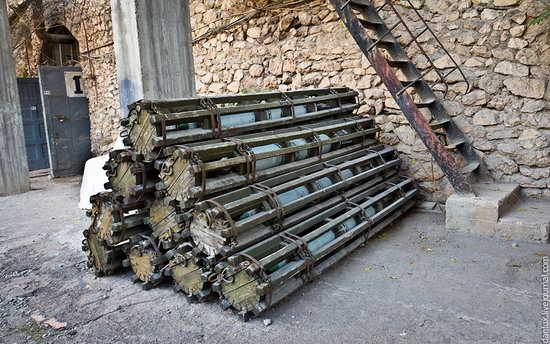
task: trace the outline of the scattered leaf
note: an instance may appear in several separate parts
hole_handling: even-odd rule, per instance
[[[527,209],[523,208],[519,208],[516,210],[523,212],[527,211]]]
[[[370,272],[372,269],[372,267],[365,267],[364,270],[366,272]]]
[[[422,246],[422,250],[426,251],[427,252],[431,252],[434,250],[431,248],[426,246]]]
[[[398,277],[396,276],[390,275],[389,278],[393,280],[398,279]]]
[[[378,235],[377,234],[377,238],[380,240],[386,240],[387,238],[387,237],[386,233],[382,233]]]
[[[547,252],[537,252],[534,254],[538,256],[545,257],[549,255],[549,253]]]
[[[411,264],[411,265],[415,263],[415,260],[411,259],[409,260],[409,264]]]
[[[456,264],[457,262],[458,261],[454,258],[451,258],[451,263]]]
[[[65,328],[67,325],[67,323],[65,322],[60,322],[54,318],[53,318],[46,320],[44,323],[57,330]]]

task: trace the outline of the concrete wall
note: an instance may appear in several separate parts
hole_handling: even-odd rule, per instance
[[[119,89],[122,109],[126,109],[129,104],[141,99],[171,99],[195,95],[194,69],[191,42],[191,30],[189,18],[189,5],[187,1],[181,0],[152,1],[142,0],[111,0],[116,59],[124,63],[116,63],[119,77]]]
[[[136,8],[134,1],[125,1],[111,0],[111,7],[113,23],[113,38],[115,42],[114,48],[116,56],[125,56],[124,63],[117,63],[117,72],[120,77],[118,85],[121,109],[125,109],[130,104],[135,101],[143,98],[142,66],[139,51]],[[122,111],[122,116],[127,115],[125,111]],[[132,54],[131,51],[137,52]]]
[[[28,165],[24,139],[22,118],[20,108],[15,71],[15,66],[13,57],[11,53],[12,49],[5,0],[0,0],[0,196],[15,194],[25,192],[30,190]]]

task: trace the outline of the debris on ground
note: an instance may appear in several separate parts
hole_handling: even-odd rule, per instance
[[[51,318],[47,320],[43,323],[57,330],[65,328],[67,325],[67,323],[65,322],[61,322],[54,318]]]

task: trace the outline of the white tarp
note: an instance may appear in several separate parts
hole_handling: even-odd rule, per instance
[[[79,209],[91,209],[90,197],[100,192],[107,191],[104,187],[104,184],[108,182],[105,170],[103,170],[103,167],[109,158],[108,154],[89,159],[85,165],[82,181],[80,192],[80,196]],[[119,137],[116,141],[113,148],[115,150],[125,148],[121,138]]]

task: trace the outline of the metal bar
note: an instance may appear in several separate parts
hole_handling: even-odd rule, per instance
[[[363,156],[356,158],[356,159],[344,162],[335,167],[326,168],[318,172],[306,175],[302,177],[281,185],[275,186],[272,189],[277,193],[281,193],[292,190],[318,179],[325,177],[330,174],[336,173],[340,170],[352,168],[372,161],[378,158],[378,153],[374,153],[362,152]],[[249,197],[232,202],[226,203],[225,208],[231,213],[237,213],[241,211],[246,211],[248,207],[250,207],[266,199],[266,195],[255,192]],[[387,148],[379,154],[394,154],[395,150],[392,148]],[[399,159],[391,159],[392,161]],[[357,176],[352,177],[357,179]]]
[[[415,42],[415,39],[417,39],[423,34],[427,31],[428,31],[428,27],[426,27],[419,33],[414,35],[410,42],[403,46],[403,50],[404,49],[408,48],[411,44]]]
[[[167,100],[149,100],[135,103],[130,106],[132,110],[139,105],[147,109],[155,108],[159,109],[163,112],[170,110],[169,112],[178,111],[178,109],[184,109],[201,108],[200,102],[204,97],[190,97],[190,98]],[[216,104],[256,101],[271,99],[282,99],[282,95],[280,91],[276,91],[274,92],[264,92],[247,94],[227,95],[220,95],[208,96],[208,98]],[[346,87],[338,87],[336,88],[327,88],[307,89],[284,92],[289,97],[307,97],[327,95],[331,93],[331,90],[341,93],[348,92],[351,90]]]
[[[375,48],[385,37],[391,33],[393,29],[394,29],[402,23],[400,22],[395,23],[392,27],[387,29],[387,30],[382,36],[378,37],[371,47],[370,46],[367,50],[369,51]],[[397,40],[395,43],[396,44],[398,44]]]
[[[388,1],[388,4],[392,10],[398,18],[403,24],[406,30],[409,34],[424,56],[425,56],[432,67],[436,72],[438,76],[441,81],[445,86],[445,96],[448,91],[448,85],[439,70],[435,65],[433,60],[427,53],[424,48],[417,39],[412,31],[404,21],[401,15],[392,3]],[[427,26],[425,22],[423,23]]]
[[[435,33],[428,24],[418,10],[412,3],[410,0],[406,0],[409,4],[413,9],[413,10],[425,26],[430,32],[439,45],[444,51],[447,56],[448,56],[459,71],[467,85],[467,88],[465,94],[469,93],[470,89],[470,84],[467,78],[462,70],[458,64],[449,52],[442,43]]]
[[[270,128],[274,128],[280,126],[316,120],[335,115],[348,113],[349,117],[354,110],[358,108],[359,104],[348,104],[338,108],[334,108],[312,112],[305,115],[294,118],[288,116],[277,119],[260,121],[248,124],[244,124],[228,128],[223,128],[220,136],[222,138]],[[214,138],[211,129],[207,129],[195,128],[197,129],[173,130],[166,133],[166,140],[160,136],[155,135],[152,140],[153,145],[158,148],[163,146],[172,145],[181,144]]]
[[[195,122],[209,117],[210,115],[209,110],[199,109],[198,110],[179,112],[175,112],[151,115],[150,120],[151,124],[159,123],[163,121],[168,125],[186,122]],[[246,104],[229,107],[220,107],[218,111],[221,116],[235,114],[265,110],[276,109],[283,107],[288,107],[293,106],[286,100],[277,100],[277,101],[269,103]],[[355,99],[354,98],[359,94],[353,90],[349,92],[332,94],[307,98],[297,99],[291,101],[295,106],[315,104],[327,101]]]
[[[316,160],[314,165],[309,165],[303,168],[294,170],[288,173],[277,176],[266,180],[261,183],[271,188],[272,187],[294,180],[298,178],[312,174],[322,170],[327,166],[340,164],[344,162],[356,159],[365,155],[364,149],[352,149],[348,151],[336,152],[330,152],[326,154],[326,160],[322,161]],[[249,188],[243,188],[212,198],[217,202],[223,204],[247,197],[255,191]],[[392,150],[388,150],[384,145],[379,145],[368,148],[372,152],[380,152],[380,154],[385,154],[388,152],[396,152]],[[195,205],[195,210],[200,211],[205,211],[208,207],[204,202],[200,202]],[[388,154],[389,157],[394,158],[394,157]]]

